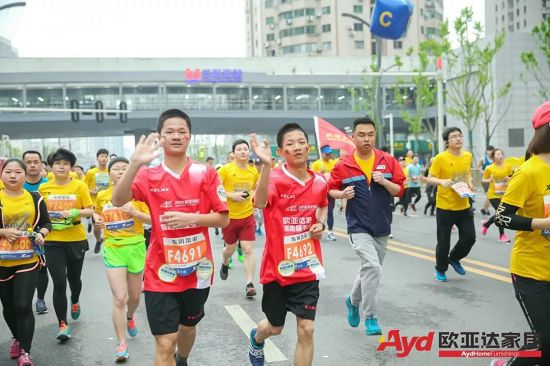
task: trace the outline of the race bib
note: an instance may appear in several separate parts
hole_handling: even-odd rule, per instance
[[[475,196],[471,189],[470,188],[467,183],[463,182],[458,182],[451,185],[451,187],[460,197],[461,198],[472,198]]]
[[[53,222],[61,222],[65,221],[61,218],[61,212],[64,211],[77,208],[77,199],[75,194],[71,194],[67,195],[49,195],[47,199],[47,207],[50,218]]]
[[[106,229],[113,232],[125,230],[126,231],[130,231],[134,226],[134,219],[120,207],[113,206],[110,202],[104,206],[102,214],[105,224]]]
[[[96,173],[95,177],[96,189],[99,191],[106,189],[109,187],[109,174],[107,173]]]
[[[316,255],[314,243],[310,236],[310,232],[305,232],[300,234],[287,236],[284,237],[284,260],[279,263],[278,270],[281,275],[287,277],[292,275],[296,271],[308,268],[317,269],[321,266],[319,261]]]
[[[6,238],[0,238],[0,260],[15,260],[28,259],[33,257],[34,253],[32,242],[25,231],[22,236],[17,239],[14,243],[10,243]]]
[[[544,217],[546,218],[550,217],[550,195],[545,195],[544,198]],[[541,233],[545,238],[550,239],[550,229],[544,229],[540,231],[542,232]]]
[[[495,194],[500,195],[504,195],[505,192],[508,186],[508,182],[503,181],[501,182],[495,182],[494,185]]]
[[[179,276],[187,276],[195,272],[200,262],[207,259],[207,246],[206,239],[203,233],[200,233],[192,236],[173,238],[163,238],[163,243],[165,263],[175,270]]]

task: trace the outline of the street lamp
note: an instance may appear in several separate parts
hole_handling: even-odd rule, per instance
[[[381,78],[379,75],[376,90],[376,94],[375,98],[376,104],[376,114],[375,118],[380,124],[382,121],[382,97]],[[377,58],[376,61],[376,72],[380,72],[381,68],[382,58],[382,40],[380,36],[375,36],[376,48],[375,50]],[[370,28],[371,27],[370,23],[355,14],[345,13],[340,14],[344,17],[348,17],[356,20],[360,22]],[[379,144],[381,147],[384,143],[384,139],[383,128],[379,128]]]
[[[11,3],[1,6],[0,7],[0,11],[10,8],[15,7],[19,7],[19,6],[23,7],[26,6],[26,2],[22,1],[21,2],[17,2]]]

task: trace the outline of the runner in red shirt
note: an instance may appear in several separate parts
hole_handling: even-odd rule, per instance
[[[266,237],[260,272],[260,282],[263,286],[262,309],[267,318],[258,323],[257,328],[251,329],[249,349],[249,358],[252,365],[257,366],[264,365],[263,345],[266,338],[282,333],[287,311],[296,314],[298,340],[295,353],[294,365],[300,366],[311,365],[313,358],[313,336],[314,322],[319,292],[319,280],[325,277],[320,243],[327,216],[327,184],[325,178],[307,168],[307,161],[310,148],[307,133],[297,124],[291,123],[282,127],[277,134],[278,152],[287,162],[279,168],[271,169],[271,154],[267,142],[261,149],[254,134],[251,138],[251,145],[263,164],[254,199],[255,207],[264,209]]]
[[[225,192],[216,172],[212,167],[190,160],[187,156],[187,150],[191,136],[191,122],[186,113],[176,108],[163,112],[159,117],[157,131],[146,138],[142,136],[137,144],[127,171],[115,187],[111,201],[115,206],[121,206],[133,199],[145,202],[150,208],[152,223],[151,243],[148,250],[145,271],[145,301],[149,325],[156,340],[155,366],[174,365],[174,354],[177,345],[176,366],[185,366],[196,336],[196,326],[204,316],[204,307],[212,280],[213,260],[207,227],[225,227],[229,222],[227,206],[225,202]],[[157,157],[159,144],[164,150],[164,160],[160,166],[150,168],[144,167]]]

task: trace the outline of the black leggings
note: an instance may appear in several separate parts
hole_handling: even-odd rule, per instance
[[[78,250],[79,245],[69,242],[64,244],[46,245],[46,252],[48,263],[48,269],[52,278],[53,284],[53,303],[58,322],[64,321],[67,324],[67,301],[66,290],[68,281],[71,292],[71,303],[74,304],[78,303],[82,287],[81,274],[84,261],[84,250]]]
[[[335,205],[335,199],[329,196],[328,199],[328,208],[327,223],[327,227],[329,231],[332,231],[333,229],[334,221],[334,217],[333,213]]]
[[[489,200],[492,206],[495,210],[495,215],[494,215],[483,225],[487,228],[488,228],[495,222],[496,212],[500,204],[501,200],[502,199],[497,198],[493,198]],[[502,236],[504,234],[504,230],[502,227],[498,226],[500,236]]]
[[[12,279],[5,282],[0,282],[0,298],[3,308],[3,316],[14,338],[19,341],[21,348],[30,353],[35,327],[35,320],[32,308],[32,302],[36,286],[38,275],[38,268],[26,272],[21,272],[16,274]],[[1,274],[4,279],[4,272],[9,272],[13,273],[18,270],[31,268],[37,264],[33,263],[32,265],[25,265],[13,267],[0,267]]]
[[[48,285],[49,279],[48,275],[47,266],[45,266],[39,271],[38,275],[37,288],[37,298],[41,300],[44,300],[45,295]]]
[[[424,214],[427,214],[428,209],[431,208],[431,214],[433,217],[436,206],[436,199],[437,187],[432,185],[428,185],[426,189],[426,193],[428,201],[424,209]]]
[[[530,327],[533,332],[540,333],[542,340],[541,348],[539,348],[542,352],[542,359],[538,358],[516,358],[508,365],[519,366],[544,365],[550,365],[550,318],[548,315],[548,309],[550,309],[550,282],[541,281],[512,274],[513,286],[518,300]],[[524,347],[525,350],[533,347]]]
[[[408,208],[409,204],[411,204],[415,205],[421,198],[421,188],[419,187],[409,187],[407,190],[407,196],[405,199],[404,209],[404,213],[406,213]],[[412,196],[416,196],[416,198],[414,202],[412,200]]]

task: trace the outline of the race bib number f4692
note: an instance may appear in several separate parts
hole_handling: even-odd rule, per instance
[[[300,270],[308,267],[308,260],[316,255],[314,243],[310,236],[310,232],[305,232],[300,234],[287,236],[284,237],[284,257],[286,261],[294,262],[295,270]]]

